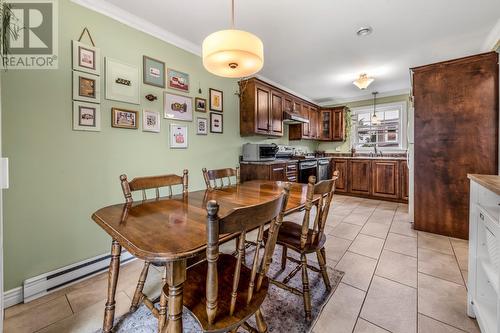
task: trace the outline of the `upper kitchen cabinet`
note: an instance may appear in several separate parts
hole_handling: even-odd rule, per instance
[[[323,141],[345,141],[345,115],[346,107],[342,106],[328,109],[321,109],[318,116],[319,118],[318,124],[319,126],[319,132],[317,138]]]
[[[262,82],[254,79],[240,81],[240,136],[246,136],[258,134],[278,137],[283,135],[283,117],[284,97],[281,92]]]

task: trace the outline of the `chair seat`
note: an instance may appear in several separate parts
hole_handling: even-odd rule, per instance
[[[312,241],[313,231],[309,228],[306,244],[304,248],[301,248],[300,243],[301,236],[302,230],[302,225],[289,221],[284,221],[280,227],[277,240],[277,244],[283,245],[296,251],[300,253],[311,253],[316,251],[322,249],[326,241],[326,237],[323,233],[320,238],[317,234],[314,241]],[[266,230],[264,234],[264,239],[268,239],[268,230]]]
[[[218,261],[218,303],[217,314],[213,324],[209,325],[207,321],[206,307],[206,290],[207,262],[205,261],[192,267],[187,270],[187,278],[184,284],[183,304],[195,317],[204,331],[209,332],[224,330],[230,330],[244,322],[258,310],[263,302],[267,294],[269,284],[268,277],[264,277],[262,285],[259,291],[254,291],[252,299],[247,306],[247,302],[248,288],[251,276],[251,270],[242,264],[235,310],[232,316],[229,315],[233,278],[237,261],[235,257],[225,254],[220,254]],[[168,295],[168,287],[163,291]]]

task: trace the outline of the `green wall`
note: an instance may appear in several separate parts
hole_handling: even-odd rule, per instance
[[[65,0],[59,2],[59,70],[10,70],[2,74],[2,133],[3,155],[10,158],[10,188],[4,192],[4,274],[5,290],[20,286],[23,280],[109,251],[110,239],[90,218],[92,212],[103,206],[121,202],[122,198],[118,177],[122,172],[132,176],[170,173],[181,173],[184,167],[190,170],[190,190],[203,188],[201,167],[214,168],[236,166],[242,143],[263,141],[287,144],[288,133],[280,140],[259,137],[239,138],[238,98],[233,94],[237,89],[236,81],[213,76],[204,70],[199,57],[106,17]],[[189,148],[185,150],[173,150],[168,147],[168,125],[172,122],[162,119],[160,134],[132,130],[111,128],[111,107],[116,106],[137,110],[146,108],[162,112],[162,100],[151,103],[143,98],[141,106],[105,100],[102,94],[101,113],[102,117],[101,132],[72,131],[72,97],[71,40],[78,38],[84,26],[89,28],[102,57],[109,56],[142,68],[142,55],[164,60],[167,66],[189,73],[192,87],[190,95],[207,98],[209,86],[224,91],[224,133],[196,137],[194,123],[189,121]],[[162,97],[162,89],[144,85],[141,89],[141,98],[150,92]],[[296,143],[314,150],[317,143],[303,141]],[[104,87],[104,72],[101,68],[101,86]],[[198,81],[203,91],[201,95],[197,94]],[[207,115],[195,112],[194,117]]]
[[[320,143],[318,146],[318,150],[323,150],[330,153],[340,152],[345,153],[350,152],[351,148],[350,143],[351,139],[349,134],[344,142],[330,142]],[[402,94],[404,95],[399,95],[377,98],[377,105],[387,103],[391,103],[403,101],[408,102],[409,98],[409,94]],[[369,100],[364,100],[341,104],[346,106],[349,108],[353,108],[366,106],[373,105],[373,99],[367,99]],[[331,106],[338,106],[336,105],[328,105]]]

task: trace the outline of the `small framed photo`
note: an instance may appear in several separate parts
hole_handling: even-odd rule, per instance
[[[136,111],[117,108],[112,108],[112,127],[118,128],[137,129],[138,127],[137,120],[138,116],[138,112]]]
[[[195,99],[195,111],[200,112],[206,112],[206,99],[197,97]]]
[[[171,124],[170,127],[170,148],[187,148],[188,146],[188,136],[187,138],[188,127],[185,125]]]
[[[144,55],[143,58],[143,83],[146,84],[159,87],[161,88],[165,88],[165,63],[161,61],[154,59]]]
[[[186,92],[189,92],[189,74],[185,73],[169,68],[167,71],[168,84],[168,88],[179,90]]]
[[[86,131],[100,131],[101,127],[101,122],[100,105],[98,104],[89,103],[77,101],[73,101],[73,130]]]
[[[223,115],[219,113],[210,112],[210,132],[213,133],[223,133]]]
[[[73,71],[73,100],[77,100],[82,101],[93,103],[100,103],[100,77],[92,74],[89,74],[76,71]]]
[[[207,135],[208,133],[208,122],[207,118],[203,117],[197,117],[196,122],[197,127],[196,128],[196,134],[199,135]]]
[[[160,132],[160,113],[155,111],[143,110],[143,131],[150,132],[156,132],[156,133]]]
[[[105,62],[106,81],[105,98],[109,100],[113,100],[123,102],[134,104],[139,104],[139,72],[138,68],[120,61],[106,57]]]
[[[214,111],[223,112],[223,93],[222,91],[211,88],[209,90],[209,107],[211,111]]]
[[[192,99],[191,97],[165,92],[164,95],[164,118],[185,121],[193,121],[193,110]]]
[[[73,69],[75,70],[84,72],[96,75],[100,75],[100,50],[97,48],[92,46],[86,45],[80,42],[73,40],[72,42],[73,64]]]

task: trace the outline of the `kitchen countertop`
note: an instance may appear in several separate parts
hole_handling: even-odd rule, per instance
[[[298,163],[299,160],[295,159],[275,159],[277,160],[269,161],[240,161],[240,164],[261,165],[271,165],[287,163]]]
[[[476,182],[499,195],[500,195],[500,176],[496,175],[492,175],[472,174],[468,174],[467,177],[471,180]]]
[[[393,157],[389,156],[353,156],[355,157],[347,156],[341,156],[335,157],[337,156],[332,156],[332,158],[337,159],[351,159],[370,160],[406,160],[408,159],[404,156],[397,156]]]

